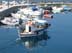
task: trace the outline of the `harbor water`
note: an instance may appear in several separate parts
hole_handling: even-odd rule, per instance
[[[52,19],[48,19],[48,22],[51,23],[51,26],[49,27],[46,35],[44,33],[41,37],[37,37],[27,38],[26,40],[26,38],[22,41],[17,39],[18,37],[17,29],[15,28],[10,28],[0,27],[0,53],[72,53],[72,13],[68,13],[64,14],[65,13],[61,14],[62,13],[58,14],[53,14],[54,18]]]

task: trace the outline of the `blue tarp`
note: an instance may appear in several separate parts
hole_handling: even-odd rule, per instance
[[[38,9],[36,6],[32,6],[32,10],[35,11],[39,10]]]

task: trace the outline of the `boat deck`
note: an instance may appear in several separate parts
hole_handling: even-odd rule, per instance
[[[37,36],[33,33],[27,33],[23,32],[25,33],[20,33],[19,36],[20,38],[24,37],[28,37]]]
[[[34,34],[31,32],[26,33],[28,32],[26,32],[21,33],[19,34]]]

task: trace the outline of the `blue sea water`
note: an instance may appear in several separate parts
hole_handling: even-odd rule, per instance
[[[65,14],[53,14],[54,18],[52,19],[48,19],[48,22],[52,24],[51,25],[48,29],[47,35],[46,37],[45,33],[43,37],[28,39],[26,41],[26,39],[23,41],[18,41],[16,40],[18,37],[17,29],[15,28],[6,28],[0,27],[0,53],[72,53],[72,13],[67,13]],[[30,45],[27,44],[29,41]],[[47,37],[48,35],[48,39]]]

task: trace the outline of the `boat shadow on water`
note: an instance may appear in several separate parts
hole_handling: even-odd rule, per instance
[[[29,37],[24,37],[20,39],[21,44],[25,46],[26,48],[31,49],[38,46],[43,46],[41,47],[46,46],[48,39],[50,39],[50,38],[47,33],[46,31],[45,33],[39,36]]]

